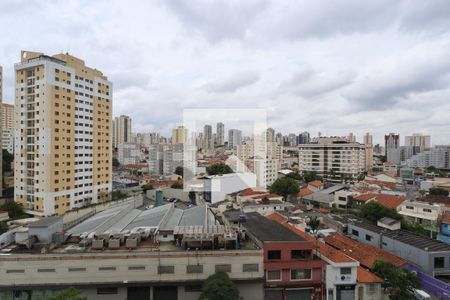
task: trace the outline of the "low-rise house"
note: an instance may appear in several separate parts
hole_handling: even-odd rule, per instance
[[[318,208],[319,207],[328,208],[332,207],[335,198],[334,197],[335,193],[346,188],[344,185],[335,185],[325,189],[319,190],[311,194],[302,197],[302,201],[313,206]]]
[[[369,193],[371,194],[364,194],[357,196],[353,198],[353,203],[356,207],[357,206],[361,205],[370,201],[375,201],[384,206],[389,208],[396,209],[407,199],[403,197],[395,195],[381,194]]]
[[[307,187],[308,189],[313,191],[315,192],[323,189],[323,183],[319,180],[313,180],[315,181],[308,182]]]
[[[402,215],[409,221],[416,223],[428,225],[435,225],[441,213],[441,206],[437,204],[434,204],[426,202],[410,200],[406,200],[398,206],[398,213]]]
[[[334,204],[339,208],[347,208],[352,206],[352,200],[355,195],[356,197],[356,193],[353,192],[348,190],[341,190],[334,193]]]
[[[248,172],[246,173],[235,173],[219,175],[207,176],[203,177],[203,197],[205,201],[214,204],[221,201],[225,200],[228,194],[243,190],[247,188],[256,186],[256,174]]]

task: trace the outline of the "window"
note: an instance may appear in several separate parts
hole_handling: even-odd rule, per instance
[[[219,264],[215,266],[215,270],[216,274],[218,272],[223,272],[228,273],[226,272],[231,272],[231,264]]]
[[[158,266],[158,274],[174,274],[174,266]]]
[[[6,270],[7,275],[8,274],[15,273],[25,273],[25,270],[23,269],[10,269]]]
[[[281,279],[281,271],[279,270],[268,270],[267,273],[267,281],[280,281]]]
[[[115,271],[116,269],[116,267],[99,267],[98,270],[101,271]]]
[[[259,268],[259,265],[257,264],[243,264],[243,272],[258,272]]]
[[[406,206],[406,209],[413,210],[414,210],[414,207],[412,206]]]
[[[269,250],[268,253],[268,259],[270,260],[281,259],[281,251],[279,250]]]
[[[68,272],[82,272],[86,271],[86,268],[82,268],[74,267],[72,268],[68,268]]]
[[[424,207],[423,212],[431,213],[433,211],[430,209],[425,208]]]
[[[308,280],[312,279],[312,270],[310,269],[291,269],[291,280]]]
[[[47,268],[49,269],[38,269],[37,272],[44,272],[42,273],[51,272],[55,272],[55,269]]]
[[[368,241],[372,241],[372,239],[373,237],[367,234],[366,233],[365,239]]]
[[[188,265],[187,264],[186,271],[188,274],[199,273],[203,273],[203,265]]]
[[[445,258],[443,257],[435,257],[434,260],[434,268],[444,268],[445,262]]]
[[[358,231],[354,229],[352,229],[352,235],[357,236],[359,236],[359,231]]]
[[[351,268],[347,267],[343,267],[345,268],[340,268],[340,274],[343,275],[350,275],[351,273]]]
[[[113,294],[118,294],[118,288],[114,287],[106,287],[102,288],[97,288],[97,293],[98,295]]]
[[[376,285],[373,283],[369,283],[368,286],[368,293],[375,293],[376,291]]]
[[[309,250],[291,250],[291,258],[294,259],[308,259],[311,255],[311,251]]]

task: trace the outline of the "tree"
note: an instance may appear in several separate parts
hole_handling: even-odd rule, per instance
[[[313,181],[318,180],[322,181],[324,179],[321,176],[317,175],[318,174],[314,171],[306,171],[304,172],[303,173],[303,177],[306,182],[310,182]]]
[[[115,157],[113,157],[112,162],[113,167],[119,167],[120,165],[120,164],[117,158]]]
[[[410,271],[403,268],[397,269],[391,263],[380,260],[377,260],[374,264],[372,271],[378,276],[384,279],[389,286],[390,299],[398,300],[407,299],[405,300],[412,299],[410,300],[416,299],[413,294],[412,289],[416,288],[420,288],[421,285],[417,275]]]
[[[394,209],[386,207],[382,205],[375,201],[369,201],[362,206],[360,212],[360,216],[374,224],[380,219],[384,217],[387,217],[398,220],[402,220],[402,216]]]
[[[10,218],[13,219],[22,218],[20,217],[24,216],[23,207],[19,204],[17,202],[11,201],[12,202],[8,202],[0,206],[0,210],[7,211],[9,215]]]
[[[151,185],[143,185],[142,188],[143,191],[145,192],[149,190],[153,190],[155,188]]]
[[[8,231],[8,227],[7,223],[3,221],[4,222],[0,222],[0,235],[7,231]]]
[[[183,183],[180,181],[177,182],[171,185],[171,188],[178,189],[183,189]]]
[[[265,196],[261,199],[261,203],[264,204],[269,204],[270,202],[270,200]]]
[[[317,216],[313,216],[308,220],[307,224],[311,229],[312,233],[315,233],[319,227],[320,225],[320,221]]]
[[[183,177],[184,172],[184,168],[181,166],[177,166],[174,172],[175,174],[180,176]]]
[[[438,187],[434,187],[429,189],[429,194],[431,195],[435,195],[448,196],[449,194],[449,190],[442,188]]]
[[[365,172],[362,172],[358,175],[357,180],[359,181],[363,181],[365,178],[367,174],[366,170]]]
[[[227,165],[223,163],[218,163],[220,164],[214,164],[206,168],[206,173],[207,171],[208,175],[213,175],[226,174],[233,173],[233,170]]]
[[[294,179],[287,177],[279,177],[270,187],[270,193],[282,195],[285,199],[288,195],[293,195],[298,193],[299,189],[299,185],[297,181]]]
[[[81,296],[81,291],[78,290],[72,287],[57,293],[49,299],[54,300],[87,300],[87,297],[85,297]]]
[[[11,166],[11,164],[14,158],[14,156],[7,151],[8,150],[3,149],[2,156],[3,160],[2,164],[3,168],[3,172],[10,172],[12,171]]]
[[[192,204],[195,204],[196,197],[196,193],[193,191],[189,191],[188,196]]]
[[[232,282],[227,274],[223,272],[219,272],[212,275],[207,278],[202,287],[202,291],[199,300],[239,300],[239,291],[235,284]]]
[[[303,178],[299,173],[295,172],[292,172],[288,174],[285,176],[296,180],[303,180]]]

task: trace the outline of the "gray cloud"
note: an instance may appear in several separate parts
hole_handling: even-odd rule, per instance
[[[260,75],[256,72],[247,71],[249,72],[244,72],[235,74],[229,77],[224,79],[211,82],[205,84],[203,88],[207,91],[211,93],[233,93],[242,88],[251,85],[255,83],[260,79]]]

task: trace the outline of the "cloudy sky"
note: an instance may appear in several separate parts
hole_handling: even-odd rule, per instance
[[[326,135],[341,135],[353,132],[360,137],[367,131],[373,133],[376,142],[381,142],[383,133],[398,132],[403,136],[417,131],[432,134],[432,144],[450,143],[450,0],[419,1],[362,0],[322,1],[279,0],[267,1],[240,0],[92,1],[38,1],[2,0],[0,4],[0,64],[4,66],[5,102],[13,103],[13,64],[18,61],[22,49],[54,54],[66,51],[85,60],[88,65],[102,70],[114,84],[114,115],[126,114],[132,117],[135,131],[158,131],[165,133],[181,123],[183,108],[267,108],[269,126],[284,133],[309,131],[315,136],[319,131]]]

